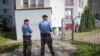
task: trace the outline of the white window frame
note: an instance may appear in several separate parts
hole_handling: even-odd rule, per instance
[[[38,8],[38,0],[36,0],[36,8]]]
[[[28,0],[28,7],[31,8],[31,5],[30,7],[31,3],[31,0]],[[38,8],[39,1],[38,3],[38,1],[40,0],[36,0],[36,8]],[[24,7],[24,2],[23,4],[24,0],[21,0],[21,6]],[[46,0],[44,0],[44,1],[45,1]],[[45,4],[45,3],[44,2],[44,4]]]
[[[23,3],[24,5],[23,0],[21,0],[21,6],[24,7],[24,6]]]

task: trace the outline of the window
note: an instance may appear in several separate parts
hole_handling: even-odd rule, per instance
[[[28,8],[28,0],[23,0],[23,2],[24,8]]]
[[[31,8],[35,8],[44,7],[44,0],[31,0],[31,5],[30,6]]]
[[[68,6],[73,6],[74,4],[74,0],[65,0],[65,5]]]
[[[65,9],[65,17],[67,21],[71,21],[73,12],[73,9],[71,8],[67,9]]]
[[[44,0],[38,0],[38,7],[44,7]]]
[[[8,0],[2,0],[3,4],[8,4]]]
[[[82,2],[82,9],[83,7],[83,0]]]
[[[81,0],[79,0],[79,7],[81,7]]]
[[[43,8],[44,6],[44,0],[23,0],[24,4],[23,2],[24,6],[24,8]]]
[[[9,9],[5,9],[3,10],[4,14],[9,14]]]
[[[30,8],[31,7],[32,8],[36,7],[36,0],[31,0]]]
[[[79,7],[83,8],[83,3],[85,3],[81,0],[79,0]]]

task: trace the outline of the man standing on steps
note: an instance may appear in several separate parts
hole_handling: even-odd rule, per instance
[[[48,16],[47,15],[43,15],[43,17],[42,15],[43,21],[39,23],[39,27],[41,36],[41,56],[44,56],[45,55],[44,51],[45,53],[45,45],[47,44],[49,48],[52,55],[52,56],[56,56],[55,55],[52,44],[53,42],[52,43],[51,33],[49,32],[52,32],[51,26],[49,21],[48,23]]]
[[[24,25],[22,26],[23,38],[23,50],[24,56],[31,56],[31,45],[32,47],[31,35],[32,31],[29,25],[29,20],[27,19],[24,20]]]

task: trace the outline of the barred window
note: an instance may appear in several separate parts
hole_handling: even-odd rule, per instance
[[[43,8],[44,6],[44,0],[29,0],[31,1],[27,0],[23,0],[24,4],[23,2],[24,8]]]
[[[44,7],[44,0],[38,0],[38,7]]]
[[[28,0],[23,0],[23,2],[24,8],[28,8]]]
[[[36,0],[31,0],[30,4],[31,2],[30,7],[32,8],[36,8]]]
[[[9,12],[9,9],[3,9],[4,14],[9,14],[10,10]]]
[[[65,0],[65,5],[68,6],[73,6],[74,4],[74,0]]]

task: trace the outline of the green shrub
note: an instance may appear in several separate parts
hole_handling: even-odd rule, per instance
[[[0,18],[0,31],[3,30],[3,21],[1,17]]]
[[[91,31],[95,29],[95,18],[93,17],[91,9],[89,7],[85,7],[84,11],[81,17],[81,21],[79,29],[79,32],[87,32]]]

